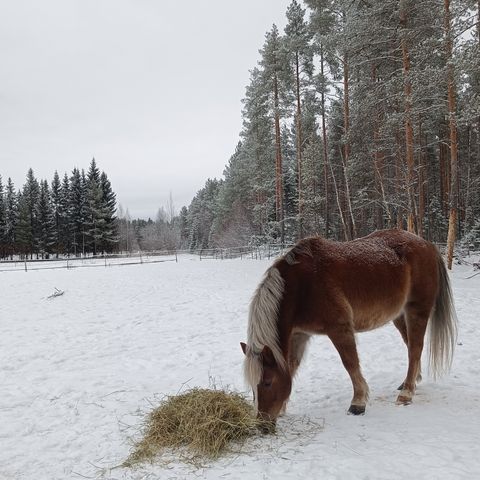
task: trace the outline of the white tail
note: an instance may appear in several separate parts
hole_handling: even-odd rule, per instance
[[[438,254],[439,284],[439,289],[435,305],[434,311],[429,323],[429,334],[430,338],[429,357],[430,369],[434,378],[436,378],[449,371],[452,362],[454,350],[457,338],[457,319],[448,274],[443,260],[440,254]]]

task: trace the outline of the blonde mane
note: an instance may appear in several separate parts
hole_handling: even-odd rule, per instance
[[[277,323],[280,304],[283,295],[284,287],[284,281],[278,269],[274,265],[267,270],[264,278],[257,288],[250,304],[247,337],[247,344],[248,346],[244,366],[244,372],[246,381],[254,388],[258,385],[262,377],[262,364],[260,356],[264,346],[269,346],[279,367],[285,370],[288,368],[279,344],[278,327]]]

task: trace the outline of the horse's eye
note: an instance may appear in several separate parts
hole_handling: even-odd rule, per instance
[[[263,385],[265,387],[270,387],[272,384],[272,380],[270,379],[268,380],[264,380]]]

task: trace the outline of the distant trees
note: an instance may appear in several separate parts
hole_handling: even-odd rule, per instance
[[[139,250],[150,251],[174,250],[180,248],[186,248],[187,237],[188,235],[182,227],[182,221],[185,225],[184,217],[186,210],[185,206],[177,217],[176,215],[171,194],[166,207],[161,207],[158,209],[155,221],[149,218],[148,220],[140,219],[132,220],[128,209],[124,210],[121,204],[118,208],[117,217],[117,221],[119,236],[118,250],[121,252],[138,252]]]
[[[118,242],[116,212],[116,198],[107,175],[99,171],[93,158],[87,176],[75,167],[70,177],[66,173],[61,181],[56,171],[50,186],[46,180],[38,181],[35,177],[33,170],[29,169],[23,189],[16,191],[10,177],[5,190],[0,176],[0,258],[6,258],[21,255],[40,258],[63,255],[95,254],[115,251]]]

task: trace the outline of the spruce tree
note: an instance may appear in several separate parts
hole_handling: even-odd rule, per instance
[[[187,207],[183,206],[181,210],[180,209],[179,220],[180,238],[181,244],[181,248],[183,248],[187,246],[188,238],[189,234],[188,229],[188,211]],[[128,216],[127,219],[128,221]]]
[[[72,206],[71,201],[70,184],[68,176],[65,172],[62,182],[59,194],[58,205],[58,252],[64,254],[71,254],[72,242],[73,242],[72,237],[73,225],[71,219]]]
[[[40,187],[32,169],[30,168],[27,174],[27,179],[22,192],[22,207],[25,211],[21,211],[20,219],[21,223],[25,220],[24,216],[25,212],[28,212],[28,232],[24,231],[25,225],[22,224],[22,241],[28,241],[27,251],[33,259],[33,253],[38,253],[37,246],[37,238],[36,234],[37,230],[37,221],[36,208],[40,192]],[[21,245],[25,248],[24,244]]]
[[[40,189],[39,198],[36,207],[37,229],[36,235],[38,251],[41,255],[42,258],[48,257],[52,251],[52,247],[56,244],[56,233],[55,216],[51,201],[48,182],[45,180],[40,183]]]
[[[31,223],[31,215],[29,201],[27,197],[23,193],[19,192],[18,195],[18,219],[15,226],[15,243],[16,251],[23,256],[27,257],[33,253],[32,246],[34,242],[34,236]]]
[[[4,189],[1,176],[0,177],[0,258],[4,258],[6,255],[6,242],[7,244],[6,237],[6,209],[4,195]]]
[[[81,175],[79,169],[75,168],[73,169],[69,184],[69,206],[68,210],[69,216],[69,225],[71,244],[71,248],[74,254],[77,255],[81,252],[84,253],[85,249],[85,224],[86,222],[84,212],[86,200],[84,194]]]
[[[102,236],[106,223],[103,210],[103,193],[100,181],[100,173],[96,165],[95,159],[93,158],[86,178],[85,219],[84,225],[87,249],[95,255],[102,249]]]
[[[100,171],[97,166],[95,158],[92,158],[87,175],[87,179],[89,183],[92,182],[99,184],[100,182]]]
[[[6,222],[5,230],[6,252],[12,259],[16,249],[16,232],[18,220],[18,200],[14,185],[10,177],[7,184],[5,199],[5,224]]]
[[[58,259],[60,252],[61,224],[60,210],[61,210],[60,203],[61,205],[61,185],[60,178],[57,171],[55,171],[51,186],[51,202],[53,214],[54,224],[54,251]]]
[[[105,172],[102,172],[100,176],[100,182],[102,193],[102,212],[104,219],[103,231],[101,232],[102,242],[102,249],[107,252],[112,252],[114,247],[118,242],[118,231],[116,217],[116,196],[112,189],[111,183],[108,178]]]

